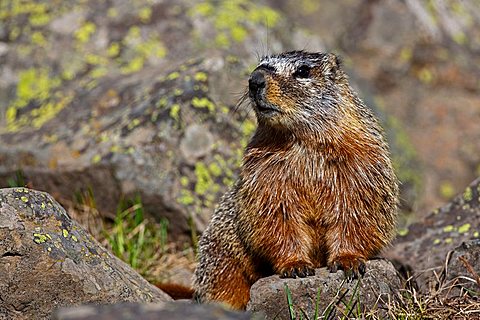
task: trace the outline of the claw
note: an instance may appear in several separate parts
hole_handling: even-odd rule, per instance
[[[299,264],[289,266],[282,269],[280,273],[280,277],[283,278],[297,278],[295,277],[303,278],[315,275],[315,270],[311,267],[304,264],[298,263]]]
[[[335,259],[329,264],[328,268],[331,273],[335,273],[339,270],[343,270],[347,281],[351,281],[351,280],[360,278],[364,275],[366,271],[366,267],[365,263],[363,259],[359,257],[349,256],[342,256]]]

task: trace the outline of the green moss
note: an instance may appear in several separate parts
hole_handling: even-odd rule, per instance
[[[75,36],[76,40],[83,44],[89,41],[91,36],[96,30],[96,26],[94,23],[90,22],[86,22],[75,32]]]
[[[51,237],[47,234],[38,233],[34,233],[33,235],[34,239],[32,240],[38,244],[44,243],[50,239],[51,241]]]
[[[15,132],[26,126],[39,128],[58,114],[65,106],[69,104],[72,98],[71,96],[63,96],[60,94],[54,95],[54,90],[62,83],[59,77],[50,77],[47,69],[38,69],[32,68],[19,72],[19,80],[17,84],[16,98],[11,105],[7,108],[6,115],[6,129],[10,132]],[[30,111],[19,116],[19,110],[23,108],[33,101],[33,107]]]
[[[249,119],[245,119],[241,125],[242,134],[241,143],[242,149],[244,149],[248,143],[248,142],[255,131],[256,129],[256,124],[253,120]]]
[[[220,47],[225,48],[229,46],[230,44],[230,43],[229,39],[227,35],[222,33],[223,34],[218,34],[215,38],[215,44]]]
[[[41,100],[47,99],[50,95],[52,90],[60,85],[61,82],[59,78],[49,76],[49,71],[45,68],[36,69],[32,68],[19,72],[19,80],[17,84],[17,99],[14,104],[19,107],[25,106],[29,101],[34,99]]]
[[[177,199],[178,203],[182,204],[183,205],[190,205],[194,203],[195,199],[189,190],[181,190],[180,195]]]
[[[408,228],[399,228],[397,232],[399,236],[406,236],[409,232]]]
[[[52,119],[62,110],[69,104],[73,97],[63,97],[59,101],[55,102],[49,102],[44,104],[38,108],[34,109],[30,112],[31,119],[31,123],[33,127],[37,129],[41,127],[47,122]]]
[[[400,57],[401,61],[405,62],[409,62],[411,59],[413,55],[412,48],[408,47],[405,47],[401,49],[400,53]]]
[[[48,42],[47,41],[41,32],[37,31],[36,31],[31,34],[31,40],[33,44],[39,46],[39,47],[43,47],[47,45]]]
[[[105,67],[98,67],[94,69],[93,69],[89,74],[91,78],[96,79],[100,78],[104,76],[108,73],[108,69]]]
[[[145,7],[141,9],[140,8],[138,15],[142,23],[147,23],[150,21],[152,13],[152,9],[149,7]]]
[[[114,18],[118,16],[118,12],[117,8],[113,7],[110,7],[107,11],[107,17],[112,18]]]
[[[28,15],[28,24],[36,27],[45,25],[50,22],[51,18],[49,4],[48,2],[33,1],[17,0],[10,0],[8,1],[0,1],[0,21],[5,21],[5,20],[14,18],[20,15]]]
[[[246,136],[250,137],[252,135],[256,128],[256,126],[255,122],[249,119],[247,119],[242,123],[242,127],[241,127],[243,135]]]
[[[219,165],[215,163],[211,163],[208,167],[210,172],[211,172],[213,176],[218,177],[222,174],[222,170]]]
[[[302,0],[300,8],[301,8],[303,12],[307,14],[312,13],[320,8],[320,4],[318,1],[314,0]]]
[[[29,199],[27,197],[23,196],[22,195],[20,199],[24,202],[25,202],[25,203],[29,201]]]
[[[433,243],[435,245],[437,245],[441,243],[441,239],[438,239],[438,238],[434,240]]]
[[[191,102],[193,107],[198,108],[204,108],[208,109],[211,113],[215,112],[215,107],[214,103],[207,98],[205,97],[202,98],[194,97]]]
[[[204,163],[198,162],[195,167],[195,175],[197,180],[195,186],[195,193],[199,195],[206,196],[206,199],[210,201],[214,200],[215,194],[220,190],[220,186],[213,180],[214,175]],[[218,172],[218,167],[213,169]]]
[[[63,237],[67,238],[69,234],[68,230],[64,229],[62,229],[62,231]]]
[[[204,72],[198,72],[194,75],[194,79],[197,81],[206,82],[208,79],[208,75]]]
[[[122,148],[118,145],[112,145],[109,150],[112,153],[120,153],[122,150]]]
[[[211,21],[216,31],[215,40],[215,44],[226,49],[232,42],[241,42],[245,40],[249,33],[249,28],[261,25],[269,27],[274,27],[278,22],[280,18],[280,14],[275,10],[269,7],[246,0],[230,0],[216,1],[210,0],[193,6],[189,13],[193,15],[199,15]]]
[[[213,184],[213,180],[207,168],[204,163],[199,162],[195,166],[195,175],[197,180],[195,186],[195,190],[196,194],[201,195],[205,195],[209,189],[210,189]]]
[[[178,122],[179,121],[180,105],[178,104],[173,104],[171,107],[169,114],[171,118]]]
[[[85,56],[85,62],[92,65],[104,65],[108,64],[108,59],[100,55],[91,53],[87,53]]]
[[[440,192],[441,196],[445,198],[445,199],[449,199],[455,195],[455,191],[453,186],[449,181],[445,181],[440,184]]]
[[[183,175],[180,179],[180,184],[183,186],[181,187],[185,187],[188,186],[189,182],[189,181],[188,177],[184,176]]]
[[[12,27],[9,33],[9,40],[13,42],[14,41],[16,40],[21,33],[21,29],[15,26],[13,27]]]
[[[478,231],[475,231],[473,234],[474,237],[478,238],[479,236],[480,235]]]
[[[215,9],[215,7],[209,2],[202,2],[195,6],[196,7],[192,10],[199,14],[203,16],[210,16],[214,13]]]
[[[167,50],[159,39],[155,37],[150,37],[150,38],[140,44],[135,48],[137,52],[145,57],[151,57],[162,58],[166,56]]]
[[[228,114],[230,110],[227,106],[223,105],[220,106],[220,111],[224,114]]]
[[[167,53],[166,48],[158,37],[154,34],[146,35],[142,37],[141,29],[137,26],[133,26],[129,30],[122,42],[124,47],[128,49],[125,57],[121,57],[118,61],[122,65],[120,69],[123,74],[129,74],[140,70],[143,68],[146,61],[151,58],[163,58]]]
[[[51,21],[52,17],[46,12],[38,12],[40,13],[32,14],[30,15],[29,20],[30,25],[34,26],[35,27],[43,26],[47,24]]]
[[[102,158],[102,156],[98,154],[97,154],[93,156],[91,160],[92,163],[95,164],[100,162]]]
[[[462,234],[468,232],[471,226],[469,223],[466,223],[462,225],[463,226],[458,227],[458,232]]]
[[[178,78],[179,78],[180,74],[180,73],[176,71],[174,72],[173,72],[167,75],[166,79],[169,80],[174,80]]]
[[[120,44],[117,42],[112,42],[108,48],[107,51],[107,55],[110,57],[117,57],[120,52]]]
[[[127,129],[130,130],[134,129],[136,127],[141,123],[140,119],[136,118],[135,119],[131,119],[133,120],[127,125]]]
[[[468,202],[473,200],[473,191],[471,187],[467,187],[464,192],[463,195],[463,199]]]
[[[457,31],[452,37],[455,42],[460,45],[463,45],[467,43],[468,39],[465,33],[461,31]]]
[[[121,67],[121,69],[120,69],[123,74],[127,74],[135,72],[140,70],[143,68],[145,60],[145,57],[139,56],[135,56],[137,57],[132,58],[127,64]]]
[[[454,230],[454,226],[452,225],[448,225],[443,228],[443,232],[452,232]]]
[[[430,84],[433,81],[434,77],[433,73],[427,67],[423,67],[418,73],[418,77],[420,81],[426,84]]]

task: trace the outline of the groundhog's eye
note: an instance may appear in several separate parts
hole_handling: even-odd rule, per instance
[[[310,77],[310,75],[311,67],[307,65],[302,65],[297,68],[297,69],[293,74],[294,77],[297,78],[306,78]]]

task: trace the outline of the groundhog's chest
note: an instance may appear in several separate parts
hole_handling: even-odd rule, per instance
[[[351,163],[338,159],[334,161],[329,161],[320,155],[302,158],[298,156],[294,158],[288,155],[280,155],[267,158],[258,158],[242,171],[242,181],[241,196],[242,202],[248,212],[260,215],[275,215],[287,218],[301,219],[310,221],[319,220],[325,214],[339,214],[343,211],[353,207],[358,209],[363,207],[367,210],[368,203],[372,203],[372,197],[377,197],[378,186],[373,183],[377,178],[373,168],[368,165],[368,161]]]

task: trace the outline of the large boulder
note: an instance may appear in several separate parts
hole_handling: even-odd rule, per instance
[[[71,220],[63,208],[48,194],[25,188],[0,189],[0,319],[49,319],[53,310],[59,307],[79,305],[87,303],[108,304],[119,302],[137,302],[146,303],[171,301],[170,297],[149,283],[136,272],[101,246],[96,240],[75,222]]]
[[[388,260],[373,260],[367,262],[367,272],[361,279],[346,281],[343,271],[331,273],[325,268],[317,269],[315,276],[305,278],[289,279],[281,279],[277,275],[258,280],[251,288],[251,297],[247,309],[252,312],[262,314],[267,319],[307,319],[326,318],[331,319],[344,317],[349,318],[356,318],[366,314],[374,314],[384,317],[387,313],[389,301],[395,300],[401,286],[401,282],[394,267]]]
[[[433,211],[422,220],[411,225],[404,235],[397,237],[392,249],[386,253],[389,258],[396,259],[412,268],[417,277],[420,286],[427,289],[431,278],[436,284],[436,279],[432,279],[433,275],[432,271],[439,273],[447,261],[447,253],[460,245],[464,242],[480,238],[480,178],[476,178],[461,194],[454,198],[451,202],[440,208]]]
[[[169,303],[147,304],[139,304],[127,303],[112,305],[95,306],[93,305],[70,308],[65,308],[58,311],[53,315],[53,320],[132,320],[132,314],[135,320],[156,320],[160,319],[177,320],[189,319],[190,320],[245,320],[252,319],[250,314],[243,312],[237,312],[229,310],[219,305],[198,304],[171,302]]]
[[[169,236],[186,240],[203,230],[218,199],[234,181],[242,156],[242,150],[255,127],[253,114],[246,105],[234,106],[246,89],[248,74],[257,61],[256,55],[304,47],[304,41],[310,42],[308,50],[326,50],[319,40],[311,36],[307,36],[278,10],[255,1],[172,1],[140,3],[122,0],[106,2],[65,0],[60,3],[46,2],[38,5],[35,1],[20,8],[6,6],[4,14],[0,14],[0,39],[2,45],[0,64],[0,186],[28,185],[50,193],[60,200],[87,193],[93,197],[100,212],[108,216],[115,211],[120,199],[140,195],[147,214],[169,219]],[[397,144],[400,129],[385,115],[384,124],[395,129],[389,130],[395,156],[400,154],[399,167],[412,166],[411,157],[404,144]],[[260,48],[267,38],[269,48],[261,52]],[[357,69],[346,64],[348,70]]]

